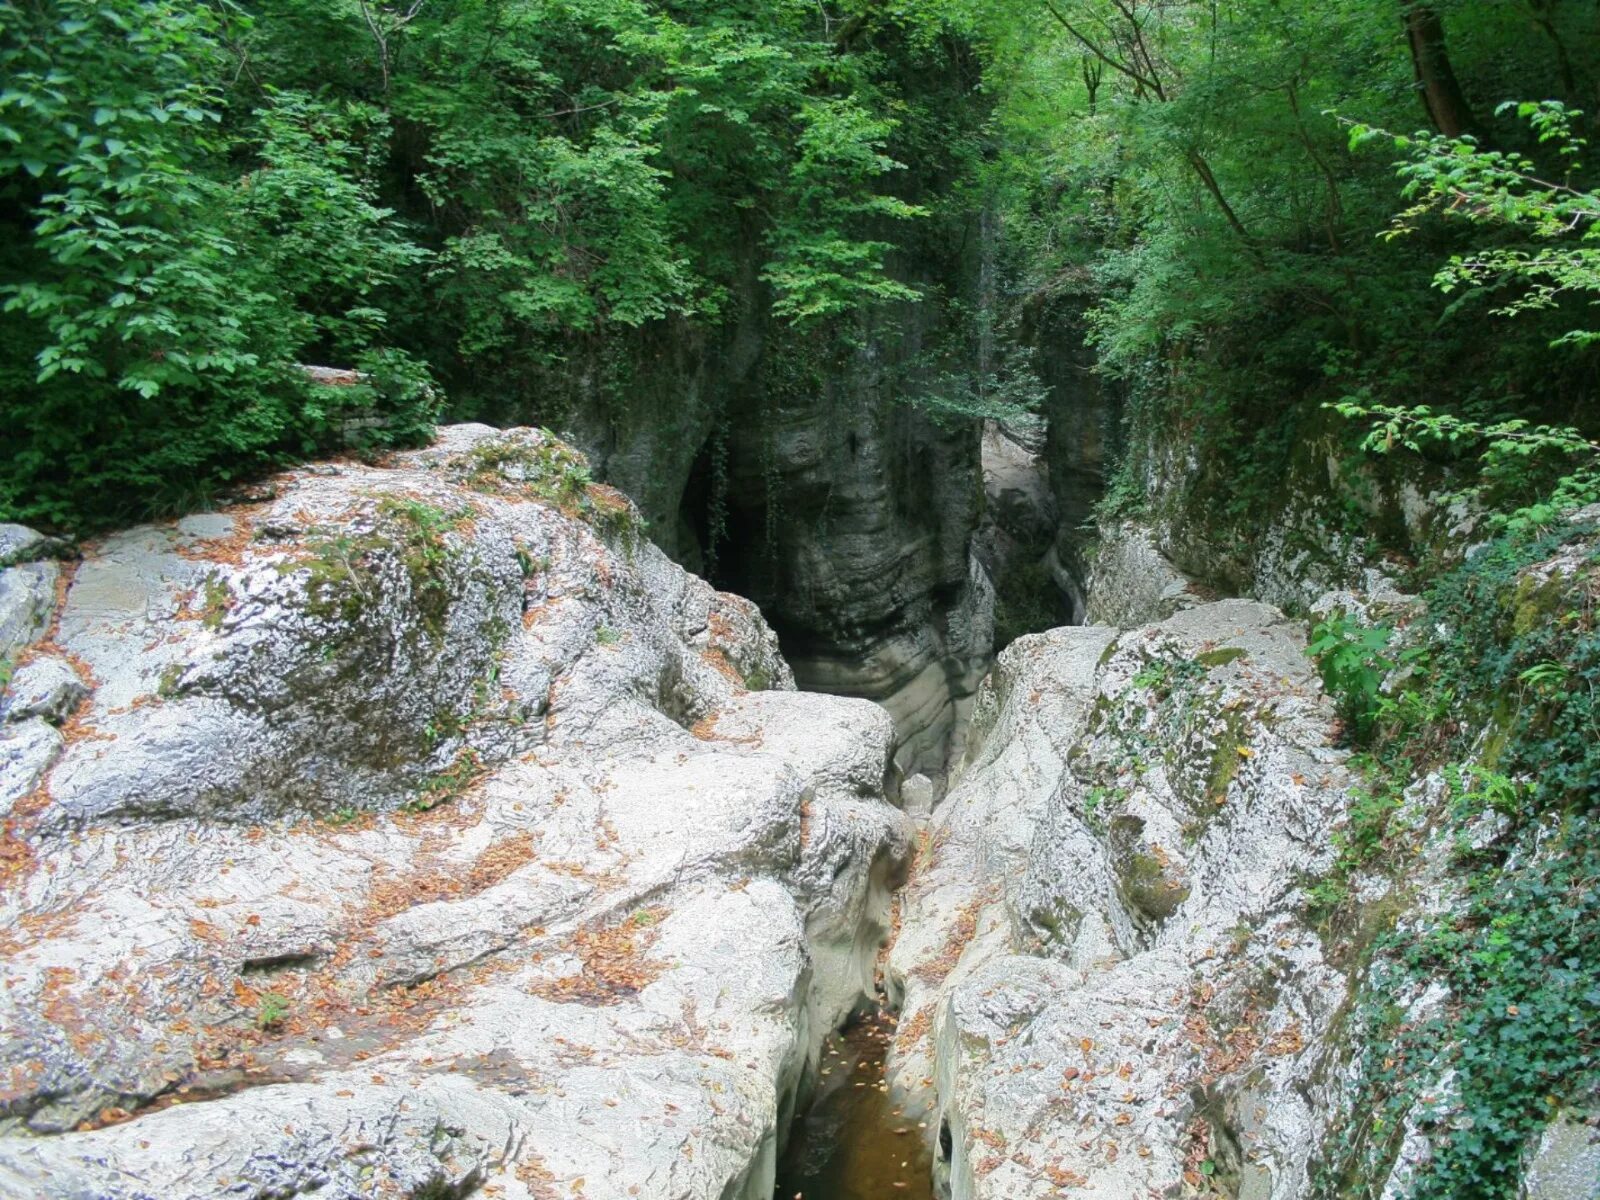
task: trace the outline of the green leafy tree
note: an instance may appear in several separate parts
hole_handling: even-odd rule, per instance
[[[415,255],[351,179],[347,147],[310,130],[321,118],[306,101],[287,101],[262,115],[267,140],[242,174],[228,162],[232,143],[220,120],[226,63],[222,21],[213,10],[175,4],[65,0],[50,4],[0,3],[0,196],[5,248],[0,254],[0,416],[17,444],[0,474],[0,509],[17,518],[61,524],[184,504],[237,472],[324,444],[333,422],[332,407],[293,366],[377,320],[359,297]],[[426,422],[428,401],[412,386],[404,433]],[[315,295],[321,312],[296,304]]]
[[[1593,365],[1582,353],[1548,354],[1552,341],[1581,352],[1593,174],[1583,156],[1563,149],[1588,126],[1558,119],[1600,76],[1579,5],[1343,0],[1315,5],[1250,0],[1222,6],[1191,0],[1011,0],[973,12],[986,43],[1001,149],[988,173],[1003,213],[1006,286],[1019,309],[1073,314],[1130,426],[1122,472],[1131,485],[1161,474],[1144,461],[1153,442],[1190,444],[1195,468],[1169,501],[1214,515],[1205,536],[1247,558],[1257,530],[1316,469],[1305,448],[1338,442],[1340,456],[1355,448],[1348,428],[1320,411],[1325,402],[1433,410],[1482,427],[1577,429],[1580,442],[1600,436],[1592,417]],[[1436,126],[1411,144],[1438,146],[1454,163],[1412,161],[1410,237],[1387,239],[1398,203],[1393,164],[1353,149],[1336,113],[1359,113],[1370,125],[1412,129],[1424,113]],[[1562,452],[1523,441],[1514,453],[1529,470],[1498,473],[1490,486],[1494,506],[1509,512],[1536,502]],[[1349,525],[1385,539],[1404,538],[1394,522],[1375,523],[1354,478],[1345,481]],[[1523,114],[1545,122],[1531,133],[1515,107],[1495,109],[1495,99],[1558,89]],[[1470,445],[1431,451],[1427,470],[1476,462]],[[1478,202],[1450,195],[1450,172],[1477,171]],[[1416,462],[1364,469],[1362,479],[1416,476]],[[1433,286],[1443,264],[1451,290]]]
[[[1461,293],[1461,304],[1490,297],[1489,312],[1503,318],[1548,311],[1566,317],[1573,299],[1592,309],[1600,300],[1600,195],[1577,186],[1586,141],[1572,130],[1577,113],[1558,101],[1504,103],[1499,109],[1527,121],[1539,146],[1554,152],[1553,170],[1544,170],[1527,154],[1484,147],[1471,137],[1398,136],[1357,124],[1350,131],[1351,149],[1380,139],[1408,155],[1396,168],[1411,202],[1384,234],[1388,240],[1414,233],[1422,219],[1437,214],[1480,230],[1496,243],[1455,255],[1433,276],[1434,287],[1446,294]],[[1600,499],[1600,443],[1573,426],[1537,423],[1521,416],[1482,421],[1425,405],[1384,405],[1349,398],[1335,406],[1344,416],[1371,424],[1363,447],[1383,455],[1399,449],[1422,455],[1440,448],[1470,453],[1476,469],[1465,493],[1489,509],[1492,527],[1515,530],[1548,525],[1572,510]],[[1576,352],[1600,339],[1600,332],[1586,324],[1567,329],[1551,342],[1551,348]]]
[[[1573,132],[1573,121],[1582,115],[1556,100],[1502,104],[1499,113],[1512,112],[1528,122],[1540,147],[1554,152],[1553,171],[1546,172],[1527,154],[1481,146],[1475,139],[1443,136],[1394,137],[1358,124],[1351,129],[1351,148],[1386,136],[1410,156],[1398,168],[1406,196],[1415,202],[1398,217],[1386,236],[1394,237],[1413,232],[1420,217],[1436,213],[1477,226],[1491,235],[1510,233],[1521,244],[1489,246],[1452,257],[1433,279],[1436,287],[1447,294],[1459,291],[1492,292],[1521,286],[1522,290],[1490,311],[1503,316],[1556,308],[1565,296],[1590,297],[1590,306],[1600,304],[1600,195],[1579,186],[1587,140]],[[1554,345],[1583,346],[1600,339],[1600,330],[1580,328],[1565,332]]]
[[[0,372],[21,451],[0,472],[0,506],[11,516],[60,525],[187,505],[225,479],[337,443],[344,410],[376,407],[392,441],[420,434],[432,413],[429,368],[464,412],[492,409],[528,422],[559,416],[550,393],[592,373],[615,379],[673,331],[700,339],[753,312],[782,324],[845,327],[858,310],[922,296],[889,266],[894,248],[936,214],[913,197],[961,178],[967,120],[926,100],[963,92],[927,83],[958,51],[953,14],[934,4],[878,7],[713,0],[670,9],[642,0],[468,0],[452,5],[266,0],[185,8],[168,0],[0,0],[0,233]],[[366,387],[310,388],[295,363],[362,367]]]

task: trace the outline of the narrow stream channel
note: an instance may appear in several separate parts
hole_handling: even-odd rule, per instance
[[[888,1093],[883,1062],[894,1030],[894,1018],[885,1012],[867,1015],[828,1039],[823,1048],[822,1073],[811,1107],[795,1126],[777,1173],[774,1200],[934,1200],[927,1131],[901,1114]]]

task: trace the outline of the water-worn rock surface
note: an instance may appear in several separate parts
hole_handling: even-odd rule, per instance
[[[1098,537],[1088,555],[1086,619],[1088,623],[1124,628],[1163,618],[1202,602],[1201,589],[1170,562],[1158,547],[1149,528],[1135,521],[1103,522]]]
[[[229,512],[128,531],[87,548],[58,607],[44,580],[28,579],[16,643],[31,642],[6,698],[0,1038],[0,1195],[26,1197],[374,1196],[755,1197],[769,1193],[778,1147],[825,1036],[870,988],[891,885],[907,851],[904,818],[883,796],[893,737],[889,717],[869,702],[799,694],[758,611],[686,574],[636,533],[627,501],[589,483],[567,449],[534,433],[463,426],[385,466],[313,466],[275,479],[273,496]]]
[[[1172,598],[1187,587],[1208,595],[1247,595],[1300,615],[1327,590],[1356,587],[1370,570],[1393,571],[1395,554],[1420,560],[1435,556],[1451,562],[1478,538],[1470,506],[1452,494],[1448,473],[1394,456],[1367,456],[1352,448],[1352,430],[1335,412],[1323,411],[1299,430],[1284,458],[1265,478],[1239,478],[1233,457],[1204,446],[1181,413],[1136,425],[1123,469],[1143,499],[1135,516],[1097,520],[1093,537],[1082,549],[1090,622],[1130,624],[1156,619],[1173,610]],[[1131,608],[1129,601],[1158,601]]]
[[[1341,752],[1329,748],[1333,714],[1304,656],[1301,629],[1259,602],[1227,601],[1199,605],[1129,633],[1096,627],[1064,628],[1020,639],[1003,653],[979,700],[968,766],[932,821],[903,906],[889,973],[905,1007],[890,1072],[902,1090],[927,1096],[942,1185],[954,1197],[1167,1197],[1216,1185],[1225,1195],[1280,1200],[1306,1193],[1309,1163],[1330,1117],[1327,1038],[1347,989],[1303,912],[1302,882],[1328,867],[1347,782]]]
[[[768,389],[753,400],[731,435],[726,576],[734,590],[757,599],[783,638],[784,650],[802,687],[877,700],[891,712],[899,735],[896,757],[904,772],[943,776],[993,651],[994,587],[971,549],[982,497],[976,429],[958,423],[935,424],[918,404],[941,387],[928,362],[929,345],[941,334],[926,306],[911,305],[878,338],[822,364],[803,355],[805,382],[797,387],[769,363]]]

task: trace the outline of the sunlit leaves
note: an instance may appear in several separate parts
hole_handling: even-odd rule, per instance
[[[294,363],[333,354],[350,362],[370,346],[384,316],[371,297],[421,257],[372,201],[362,140],[383,127],[380,115],[284,94],[266,97],[256,114],[259,141],[241,147],[223,127],[227,7],[64,0],[49,7],[0,3],[0,121],[0,191],[9,217],[0,254],[0,369],[3,423],[26,448],[0,470],[0,509],[31,520],[62,521],[165,503],[164,491],[192,492],[238,468],[326,438],[333,408],[312,402]],[[414,431],[432,404],[413,393],[397,429]]]

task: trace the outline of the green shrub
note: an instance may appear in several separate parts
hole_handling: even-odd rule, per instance
[[[268,992],[261,996],[258,1005],[255,1020],[257,1027],[263,1030],[271,1030],[282,1024],[289,1014],[290,1006],[286,997],[276,992]]]
[[[1348,614],[1338,611],[1313,627],[1308,652],[1315,660],[1327,691],[1334,699],[1351,740],[1359,744],[1369,739],[1379,712],[1381,684],[1398,662],[1385,653],[1394,635],[1394,629],[1384,625],[1365,625]]]
[[[386,134],[382,113],[370,106],[331,104],[289,92],[270,93],[256,110],[248,145],[222,130],[220,80],[227,75],[223,9],[157,0],[64,0],[48,5],[0,3],[0,411],[10,444],[0,466],[0,516],[60,528],[192,507],[230,478],[341,443],[341,416],[354,407],[388,417],[377,440],[413,439],[430,424],[435,403],[416,364],[380,343],[382,316],[373,295],[423,257],[374,200],[367,174],[371,140]],[[352,388],[314,387],[294,364],[328,360],[369,369],[367,382]]]

